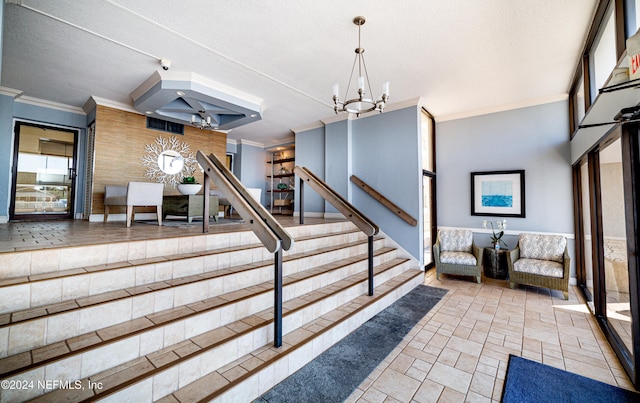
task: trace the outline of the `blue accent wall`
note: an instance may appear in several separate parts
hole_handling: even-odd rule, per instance
[[[352,142],[352,129],[351,120],[344,120],[326,125],[325,130],[325,181],[329,186],[348,200],[351,200],[350,193],[349,178],[351,174]],[[328,203],[325,203],[325,212],[330,213],[337,213],[336,209]]]
[[[423,260],[421,220],[422,200],[422,170],[420,164],[420,109],[416,106],[358,119],[353,121],[353,173],[373,188],[418,220],[419,226],[411,226],[351,182],[352,190],[352,203],[359,209],[380,226],[380,228],[419,261]]]
[[[497,217],[471,216],[470,172],[525,169],[526,218],[507,218],[508,231],[550,232],[573,235],[574,229],[571,157],[568,131],[568,101],[557,102],[439,123],[436,128],[438,226],[481,229],[483,220],[497,220]],[[476,233],[476,241],[482,246],[489,246],[489,235]],[[517,235],[506,235],[505,239],[510,248],[517,244]],[[573,239],[569,239],[569,254],[573,255]]]
[[[0,217],[6,217],[3,219],[0,218],[0,222],[8,220],[11,179],[11,163],[13,147],[13,118],[12,114],[13,108],[14,98],[10,96],[0,95],[0,143],[4,145],[0,149]]]
[[[373,221],[388,235],[419,261],[423,260],[421,224],[415,227],[408,224],[357,187],[349,180],[352,174],[356,175],[421,222],[422,172],[420,165],[420,109],[416,106],[350,120],[343,120],[328,124],[322,129],[316,129],[296,134],[296,161],[298,165],[306,166],[319,175],[324,171],[324,181],[349,201]],[[331,213],[336,211],[331,205],[321,208],[322,200],[314,191],[305,191],[305,212],[320,212]],[[319,150],[324,150],[324,162],[319,161]]]
[[[324,180],[325,166],[325,127],[319,127],[303,132],[296,133],[296,145],[295,164],[299,166],[307,168]],[[325,209],[324,200],[313,190],[308,187],[305,190],[305,212],[324,213]],[[299,212],[299,184],[295,183],[295,210]]]
[[[237,148],[238,150],[236,161],[234,163],[234,169],[236,175],[244,186],[248,188],[258,188],[262,189],[261,202],[264,206],[265,194],[265,152],[263,148],[245,144],[239,144]]]

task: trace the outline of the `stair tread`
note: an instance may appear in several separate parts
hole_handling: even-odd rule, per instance
[[[174,260],[187,259],[195,257],[226,253],[263,247],[262,243],[254,243],[252,244],[241,245],[230,247],[226,247],[209,250],[194,252],[190,252],[138,259],[130,259],[122,261],[96,265],[52,271],[25,276],[5,278],[0,278],[0,288],[8,286],[12,286],[40,281],[52,280],[62,278],[93,273],[120,269],[135,266],[153,264]],[[315,239],[319,239],[339,235],[345,235],[358,232],[357,228],[337,232],[311,235],[298,237],[297,242]]]
[[[7,326],[30,320],[71,311],[81,308],[119,300],[141,294],[153,292],[165,288],[209,280],[215,277],[225,276],[247,270],[274,265],[270,259],[258,262],[250,263],[223,269],[218,269],[208,272],[167,280],[160,281],[139,286],[118,290],[51,304],[8,313],[0,314],[0,327]],[[311,253],[303,252],[282,257],[284,263],[341,249],[346,245],[339,245],[316,249]],[[357,246],[367,241],[357,241],[349,244],[351,246]]]
[[[90,348],[146,330],[156,326],[160,326],[174,321],[181,320],[198,313],[235,302],[248,297],[248,290],[253,290],[255,294],[273,291],[273,281],[269,280],[260,284],[206,299],[198,302],[172,308],[154,313],[61,341],[52,344],[65,343],[69,347],[64,351],[60,350],[59,354],[45,356],[48,362],[60,359],[83,350]],[[333,270],[337,270],[355,262],[366,260],[365,254],[343,259],[307,270],[306,276],[298,276],[294,279],[287,275],[283,279],[283,284],[286,285]],[[27,370],[45,359],[36,362],[35,358],[25,361],[24,353],[18,354],[0,359],[0,376]],[[283,302],[283,312],[287,312],[318,299],[310,297],[314,292],[318,295],[330,292],[337,287],[332,284],[288,301]],[[245,322],[249,326],[255,326],[265,322],[273,315],[271,308],[250,317]],[[41,356],[46,352],[51,352],[51,344],[25,352],[30,353],[30,357]],[[377,255],[392,252],[396,248],[382,247],[373,252]],[[403,262],[408,259],[396,258],[389,262]],[[350,277],[367,276],[362,271]],[[383,268],[388,262],[377,266]],[[349,285],[347,281],[342,285]],[[259,315],[266,316],[262,319]],[[299,275],[304,272],[294,274]]]
[[[320,335],[374,302],[381,298],[404,282],[408,281],[422,272],[416,270],[415,272],[407,271],[384,283],[383,289],[376,288],[376,294],[372,297],[362,295],[340,306],[328,313],[288,334],[283,336],[283,344],[281,348],[276,348],[269,344],[264,346],[245,356],[241,357],[231,364],[214,371],[183,387],[159,402],[175,401],[182,402],[209,400],[214,398],[224,391],[250,376],[256,371],[269,365]],[[218,382],[206,383],[212,379],[218,379]]]
[[[191,401],[212,397],[214,393],[222,391],[245,378],[253,371],[257,371],[331,328],[368,305],[373,303],[400,285],[421,274],[421,270],[408,270],[378,286],[373,297],[363,295],[338,307],[334,310],[283,336],[283,346],[277,349],[270,345],[266,345],[243,357],[232,362],[167,396],[164,401]],[[248,324],[244,319],[221,327],[152,353],[82,380],[84,385],[89,381],[101,383],[101,389],[93,391],[105,395],[112,393],[122,388],[140,381],[152,374],[166,369],[207,350],[218,344],[252,328],[265,326],[271,323],[273,319],[265,320],[259,319],[260,315],[252,315],[247,318]],[[33,401],[56,401],[63,398],[68,401],[76,401],[75,392],[61,389],[40,396]],[[248,326],[239,332],[232,328],[241,322]],[[267,309],[261,314],[267,314],[273,309]],[[409,259],[396,258],[401,262]],[[86,399],[84,394],[78,401]],[[382,265],[392,265],[388,262]],[[93,394],[88,397],[97,397]]]

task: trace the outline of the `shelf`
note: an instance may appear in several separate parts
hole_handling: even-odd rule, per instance
[[[295,158],[293,157],[290,158],[280,159],[279,160],[267,161],[268,164],[274,163],[272,164],[281,163],[294,162],[295,160]]]
[[[267,162],[269,171],[266,177],[270,183],[267,187],[266,193],[268,194],[268,208],[272,214],[279,214],[292,215],[294,202],[293,200],[294,194],[294,189],[288,187],[293,184],[295,175],[292,168],[295,164],[295,157],[293,154],[293,147],[286,149],[289,151],[275,150],[271,153],[271,160]],[[287,189],[278,189],[278,186],[287,185]],[[286,167],[282,164],[289,164]]]

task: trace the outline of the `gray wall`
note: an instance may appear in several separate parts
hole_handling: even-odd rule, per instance
[[[564,101],[439,123],[436,128],[438,227],[460,227],[480,230],[484,219],[497,221],[498,217],[471,216],[470,172],[525,169],[526,218],[507,218],[509,231],[515,233],[506,237],[509,248],[516,245],[518,231],[559,233],[573,235],[573,214],[572,175],[568,129],[568,104]],[[490,246],[487,234],[476,234],[476,240],[483,246]],[[570,252],[573,256],[573,239],[569,239]]]

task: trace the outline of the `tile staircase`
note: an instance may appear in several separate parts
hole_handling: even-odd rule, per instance
[[[374,241],[375,296],[367,297],[367,238],[348,221],[286,228],[296,241],[293,249],[283,254],[284,288],[283,347],[273,348],[273,255],[260,245],[252,232],[245,231],[0,254],[0,381],[0,402],[26,401],[96,401],[252,401],[424,280],[416,260],[403,256],[390,240],[378,236]]]

